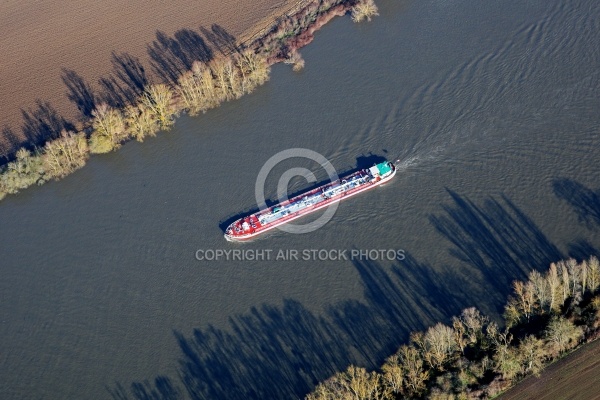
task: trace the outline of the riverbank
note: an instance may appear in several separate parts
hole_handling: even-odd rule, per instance
[[[532,376],[525,379],[516,386],[500,396],[497,400],[514,400],[521,399],[552,400],[558,398],[596,399],[598,395],[597,384],[597,377],[600,371],[600,339],[580,347],[572,353],[546,368],[538,377]]]
[[[547,271],[532,270],[527,281],[513,281],[513,291],[504,308],[503,319],[499,325],[473,307],[465,309],[459,316],[453,317],[450,327],[440,322],[423,332],[412,332],[409,343],[401,346],[396,353],[389,357],[378,371],[369,371],[352,365],[317,386],[313,393],[307,395],[306,400],[331,400],[351,397],[361,399],[427,398],[432,399],[490,399],[513,387],[527,377],[530,383],[523,388],[515,387],[506,398],[525,398],[521,390],[532,385],[530,375],[538,376],[545,368],[586,343],[597,341],[600,334],[600,262],[593,256],[579,263],[573,259],[552,263]],[[574,391],[574,386],[582,388],[581,398],[592,398],[593,388],[577,384],[579,378],[589,385],[589,378],[577,372],[599,367],[593,356],[598,348],[595,342],[579,354],[579,364],[557,373],[560,364],[569,365],[564,359],[554,365],[554,376],[558,373],[567,378],[559,397],[568,397],[563,390]],[[545,396],[555,398],[549,390]],[[542,398],[536,391],[535,398]]]
[[[122,143],[134,138],[141,141],[147,136],[154,136],[158,130],[168,130],[177,115],[185,111],[194,115],[251,92],[268,79],[270,65],[281,61],[293,63],[295,69],[302,68],[303,62],[297,50],[312,41],[315,31],[334,17],[343,15],[351,10],[353,19],[359,21],[377,14],[377,9],[371,0],[333,0],[325,2],[303,1],[296,3],[269,26],[241,43],[223,27],[213,23],[211,30],[201,28],[204,38],[192,30],[178,30],[172,38],[157,30],[157,40],[146,48],[153,61],[154,78],[148,74],[139,59],[126,53],[110,55],[115,72],[111,78],[99,80],[105,90],[99,94],[75,71],[63,69],[63,80],[68,89],[68,98],[77,105],[81,117],[78,124],[68,120],[48,103],[37,100],[37,109],[23,112],[25,142],[19,143],[15,152],[4,150],[5,159],[15,159],[3,168],[0,177],[0,198],[32,185],[62,178],[85,165],[90,153],[105,153],[120,147]],[[6,141],[17,143],[14,133],[8,127],[4,132]]]
[[[64,69],[76,72],[97,93],[101,88],[100,79],[109,78],[114,67],[110,53],[121,54],[125,53],[139,60],[149,78],[156,81],[158,77],[151,65],[152,59],[146,50],[159,33],[172,37],[178,32],[196,32],[203,37],[202,29],[211,32],[212,26],[217,26],[237,39],[242,41],[269,25],[290,8],[298,4],[298,0],[259,0],[250,2],[178,0],[174,2],[154,2],[150,5],[145,0],[134,0],[125,5],[115,0],[100,2],[81,1],[76,3],[61,0],[53,2],[5,1],[0,6],[0,45],[4,62],[0,64],[0,101],[1,155],[6,153],[8,146],[16,146],[32,141],[31,132],[23,132],[23,120],[21,111],[36,110],[36,100],[50,103],[53,109],[64,119],[75,124],[81,119],[76,105],[67,96],[68,89],[62,79]]]

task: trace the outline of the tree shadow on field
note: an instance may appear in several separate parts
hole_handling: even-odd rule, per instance
[[[200,27],[200,30],[206,39],[208,40],[212,47],[218,51],[223,55],[227,56],[240,51],[240,47],[237,45],[236,37],[230,34],[227,30],[221,26],[217,24],[213,24],[210,30],[204,27]]]
[[[58,114],[54,108],[47,102],[42,102],[39,98],[36,102],[36,108],[26,111],[21,109],[23,120],[22,130],[27,139],[27,143],[32,146],[43,146],[46,141],[58,138],[62,131],[71,131],[75,130],[74,125]]]
[[[22,143],[22,139],[18,137],[12,128],[5,124],[0,132],[0,166],[12,161],[16,158],[15,155],[16,151],[21,147]]]
[[[180,75],[191,68],[194,62],[198,61],[206,63],[213,58],[213,52],[199,33],[189,29],[183,29],[175,32],[174,37],[170,37],[162,31],[156,31],[156,38],[151,45],[147,45],[147,51],[151,59],[151,65],[155,73],[165,81],[175,85]]]
[[[70,101],[75,104],[83,118],[90,118],[94,109],[96,108],[97,99],[90,85],[78,74],[75,71],[63,68],[61,77],[63,82],[67,88],[67,96]]]
[[[580,183],[570,179],[562,178],[558,178],[553,181],[554,194],[560,199],[567,201],[572,207],[577,214],[580,221],[586,224],[589,229],[596,229],[600,224],[600,191],[594,191]]]
[[[492,285],[499,301],[504,301],[511,290],[513,280],[523,280],[532,269],[543,270],[552,262],[562,259],[562,255],[556,246],[552,244],[530,218],[505,196],[501,196],[501,200],[490,197],[480,206],[452,191],[447,190],[454,202],[453,206],[443,206],[446,215],[430,217],[431,224],[455,246],[448,251],[467,268],[460,268],[466,282],[479,275],[487,285]]]
[[[450,251],[461,261],[461,271],[453,267],[433,267],[407,254],[385,265],[375,260],[349,260],[363,285],[363,300],[345,300],[327,307],[323,313],[314,313],[293,299],[285,299],[281,307],[265,304],[229,318],[229,328],[221,329],[214,326],[194,330],[191,336],[175,330],[174,335],[180,347],[178,381],[170,383],[168,393],[177,393],[176,397],[159,397],[158,379],[153,382],[133,383],[127,390],[117,383],[110,391],[115,399],[178,398],[205,399],[254,399],[302,397],[312,390],[315,385],[351,364],[373,368],[377,367],[402,344],[406,342],[410,334],[439,321],[445,322],[465,308],[475,306],[481,309],[502,307],[514,279],[523,278],[533,268],[544,268],[551,262],[561,258],[560,254],[529,218],[504,196],[501,201],[490,198],[480,207],[450,191],[454,206],[445,206],[442,215],[431,217],[431,222],[455,247]]]
[[[100,96],[102,100],[111,106],[117,108],[122,108],[129,104],[135,104],[148,85],[149,81],[144,67],[138,58],[126,53],[117,54],[116,52],[112,52],[111,61],[113,68],[113,73],[106,78],[101,78],[99,81],[102,91]]]

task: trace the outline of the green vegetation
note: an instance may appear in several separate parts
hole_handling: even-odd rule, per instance
[[[311,41],[313,32],[332,17],[353,7],[353,20],[358,21],[376,15],[376,11],[361,11],[362,18],[355,18],[355,10],[363,10],[360,5],[365,4],[364,10],[373,10],[373,0],[323,0],[310,2],[281,19],[269,30],[243,50],[237,50],[226,56],[222,55],[206,63],[195,61],[190,70],[180,75],[175,86],[164,83],[147,85],[133,104],[120,109],[114,108],[105,103],[97,105],[90,113],[90,118],[79,132],[63,131],[59,138],[45,143],[44,147],[32,149],[22,148],[15,154],[15,159],[0,168],[0,199],[33,185],[60,179],[84,166],[90,154],[108,153],[121,147],[124,142],[135,139],[141,142],[148,136],[155,136],[158,131],[170,129],[181,112],[196,115],[227,101],[239,98],[245,94],[250,93],[269,79],[270,65],[276,62],[285,61],[292,64],[295,71],[304,67],[304,61],[296,49]]]
[[[482,399],[494,397],[528,375],[538,375],[544,367],[586,341],[591,341],[600,336],[600,264],[596,256],[577,264],[573,259],[552,264],[545,274],[533,270],[526,282],[514,281],[514,291],[506,304],[504,316],[505,328],[501,328],[474,308],[468,308],[452,320],[451,326],[439,323],[422,332],[412,333],[409,344],[404,345],[393,355],[388,358],[378,371],[370,372],[355,365],[319,384],[306,400],[347,399],[365,400],[407,398],[454,399]]]
[[[44,182],[42,177],[44,173],[42,158],[37,150],[34,154],[22,147],[16,154],[16,160],[8,164],[0,176],[0,198],[2,198],[7,194],[13,194],[36,183],[40,184]]]

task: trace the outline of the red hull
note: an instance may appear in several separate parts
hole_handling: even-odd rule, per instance
[[[390,167],[390,172],[382,176],[374,176],[367,170],[362,170],[336,181],[301,194],[293,198],[269,208],[234,221],[226,230],[225,237],[228,241],[244,241],[252,239],[261,234],[282,225],[365,191],[376,187],[389,181],[397,172],[394,164],[388,163]],[[315,204],[296,206],[302,202],[306,203],[306,199],[310,199]],[[285,213],[295,208],[303,207],[297,211]],[[283,212],[281,216],[276,215]]]

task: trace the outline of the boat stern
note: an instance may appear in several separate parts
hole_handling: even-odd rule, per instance
[[[396,173],[396,166],[392,162],[386,161],[380,163],[373,166],[368,170],[371,176],[372,176],[377,180],[385,181],[391,179]]]

